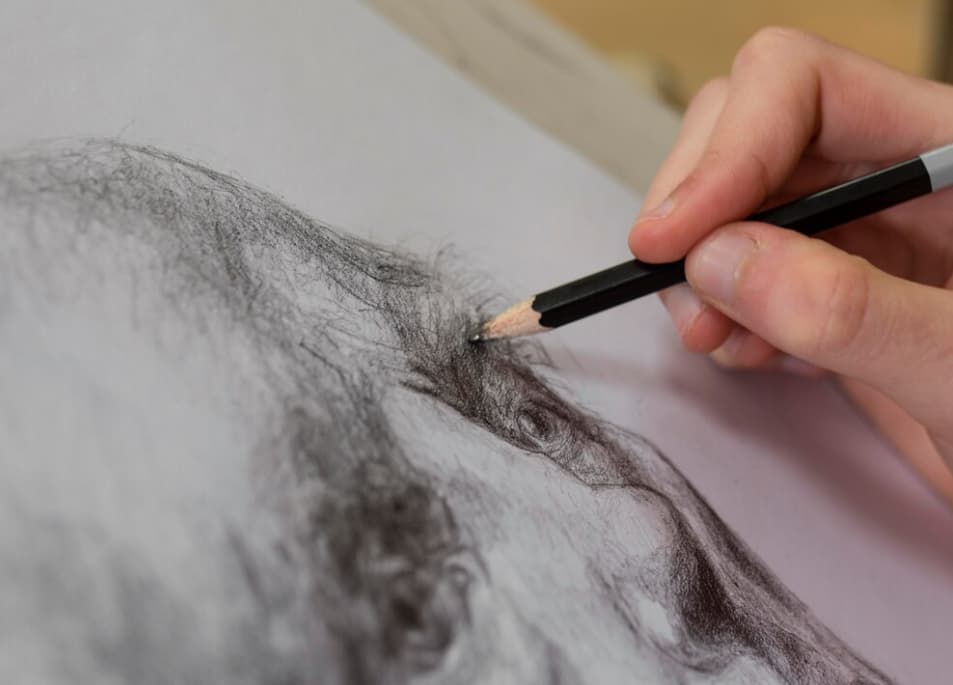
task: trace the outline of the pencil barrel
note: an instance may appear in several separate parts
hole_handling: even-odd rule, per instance
[[[551,329],[619,305],[684,281],[685,277],[684,261],[661,264],[650,264],[635,260],[631,260],[537,295],[534,300],[533,309],[540,312],[540,325]]]
[[[857,179],[751,216],[748,220],[763,222],[813,235],[932,192],[931,177],[922,159],[918,157]],[[532,308],[540,314],[539,324],[547,328],[554,328],[659,291],[685,280],[685,260],[663,264],[648,264],[635,259],[626,262],[539,294],[534,299]]]
[[[758,221],[798,231],[806,235],[813,235],[864,217],[931,192],[932,188],[930,176],[922,160],[918,157],[808,196],[792,202],[751,216],[749,221]]]

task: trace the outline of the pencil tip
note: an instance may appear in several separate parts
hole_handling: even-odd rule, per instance
[[[475,344],[486,342],[495,337],[488,332],[489,321],[482,321],[479,325],[472,329],[467,336],[468,343]]]
[[[548,329],[539,323],[541,314],[533,308],[534,299],[530,298],[512,306],[500,314],[484,322],[467,335],[468,341],[472,344],[477,344],[534,334]]]

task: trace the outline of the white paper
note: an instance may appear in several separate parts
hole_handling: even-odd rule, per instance
[[[624,239],[639,199],[569,150],[537,131],[410,42],[362,5],[344,0],[274,3],[233,2],[80,3],[9,0],[0,7],[0,150],[21,149],[37,141],[101,136],[158,146],[275,192],[311,216],[366,237],[426,254],[450,244],[460,261],[515,299],[627,258]],[[681,350],[657,302],[646,300],[553,333],[546,340],[569,394],[614,423],[644,435],[660,446],[725,520],[811,610],[855,651],[899,682],[945,684],[953,609],[953,515],[925,489],[831,387],[785,378],[728,376]]]

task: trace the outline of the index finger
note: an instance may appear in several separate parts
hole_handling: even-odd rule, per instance
[[[733,66],[726,102],[700,161],[660,206],[663,212],[641,216],[630,236],[630,246],[640,259],[657,262],[672,261],[684,257],[694,244],[720,225],[748,216],[781,188],[807,151],[835,162],[851,161],[888,162],[913,156],[953,138],[953,88],[915,78],[820,39],[786,29],[762,29],[739,53]]]

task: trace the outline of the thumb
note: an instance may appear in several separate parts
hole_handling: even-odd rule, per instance
[[[953,292],[910,282],[881,272],[863,259],[851,256],[824,242],[794,232],[756,223],[737,223],[718,230],[692,250],[687,259],[686,272],[692,287],[708,302],[779,349],[818,366],[867,382],[888,395],[925,425],[947,435],[953,422],[953,319]]]

